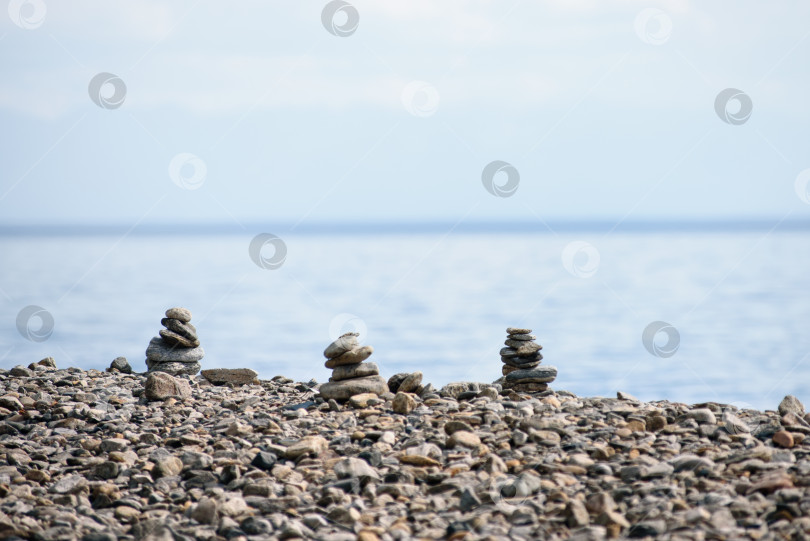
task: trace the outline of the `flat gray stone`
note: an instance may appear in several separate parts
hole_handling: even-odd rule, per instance
[[[510,334],[507,338],[511,340],[526,341],[536,340],[536,336],[532,334]]]
[[[186,348],[168,345],[159,337],[153,337],[146,351],[146,356],[148,360],[163,362],[195,362],[201,360],[204,356],[204,351],[202,347]]]
[[[161,329],[159,333],[164,342],[171,346],[177,346],[187,348],[193,348],[197,347],[201,344],[198,339],[190,339],[186,337],[168,329]]]
[[[324,383],[320,388],[320,394],[326,400],[332,399],[339,400],[347,400],[352,396],[365,393],[373,393],[379,395],[388,392],[387,381],[382,377],[378,375]]]
[[[526,355],[534,353],[542,349],[542,346],[532,341],[512,340],[508,339],[504,342],[506,346],[513,348],[516,351],[517,355]]]
[[[506,330],[507,334],[529,334],[533,331],[532,330],[527,328],[522,328],[508,327]]]
[[[161,324],[168,329],[173,331],[192,340],[197,339],[197,330],[195,326],[190,323],[180,321],[180,320],[172,318],[161,318]]]
[[[338,366],[333,370],[331,378],[334,381],[340,381],[348,379],[355,378],[379,375],[379,369],[375,362],[364,362],[363,363],[350,365]]]
[[[328,360],[339,356],[359,346],[359,343],[357,339],[359,333],[350,332],[342,335],[328,346],[324,351],[324,355]]]
[[[331,369],[342,366],[358,364],[364,361],[373,353],[373,346],[363,346],[361,347],[357,347],[338,356],[328,359],[325,363],[325,367]]]
[[[177,307],[168,309],[165,313],[165,316],[168,318],[176,319],[182,322],[186,323],[190,322],[192,318],[192,314],[188,309]]]
[[[505,364],[519,368],[525,368],[529,366],[534,366],[538,365],[543,358],[542,355],[534,355],[530,357],[501,357],[501,361]]]
[[[374,468],[361,458],[349,457],[341,460],[333,466],[333,470],[339,479],[356,478],[361,478],[366,477],[375,479],[379,479],[379,475]]]
[[[181,375],[195,375],[200,371],[201,367],[200,362],[193,362],[189,363],[183,362],[166,362],[152,361],[148,359],[146,362],[149,372],[163,372],[174,376]]]
[[[252,369],[242,368],[233,369],[223,368],[202,370],[201,374],[206,380],[215,385],[232,385],[239,386],[249,384],[258,383],[258,373]]]
[[[514,383],[518,382],[523,383],[548,383],[554,381],[557,375],[557,369],[553,366],[542,366],[529,370],[519,370],[509,373],[505,378],[506,382]]]

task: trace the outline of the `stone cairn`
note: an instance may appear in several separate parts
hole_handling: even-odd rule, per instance
[[[329,382],[322,384],[319,391],[324,399],[347,400],[356,394],[373,393],[379,396],[389,390],[385,379],[379,375],[379,370],[375,362],[364,362],[373,352],[373,346],[360,346],[357,339],[360,334],[351,332],[342,335],[325,349],[324,354],[327,360],[324,365],[333,371]]]
[[[166,317],[160,321],[165,328],[159,331],[160,336],[152,338],[146,351],[148,372],[160,371],[174,375],[196,375],[201,369],[200,361],[204,355],[204,351],[197,336],[196,328],[191,324],[191,312],[184,308],[171,308],[165,312]]]
[[[536,336],[531,333],[531,329],[509,327],[506,331],[507,337],[504,348],[500,350],[501,359],[503,363],[502,372],[504,376],[502,380],[504,389],[511,389],[518,392],[541,392],[547,390],[548,384],[556,379],[557,369],[552,366],[539,367],[544,356],[539,352],[543,347],[535,342]]]

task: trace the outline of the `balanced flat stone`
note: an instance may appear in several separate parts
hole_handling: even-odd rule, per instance
[[[320,394],[326,400],[332,399],[339,400],[347,400],[352,396],[365,393],[373,393],[379,395],[388,392],[388,388],[386,380],[378,375],[370,376],[325,383],[320,388]]]
[[[506,330],[507,334],[529,334],[533,331],[532,330],[527,328],[522,328],[508,327]]]
[[[553,382],[557,375],[557,369],[553,366],[544,366],[529,370],[518,370],[512,372],[506,376],[506,382],[513,382],[544,383]]]
[[[192,340],[197,339],[197,330],[195,326],[190,323],[185,323],[177,319],[169,318],[161,318],[161,324],[168,329],[173,331]]]
[[[206,380],[215,385],[230,385],[239,386],[247,384],[258,384],[259,382],[257,378],[258,374],[253,370],[245,368],[230,369],[226,368],[219,368],[217,369],[210,369],[204,370],[200,373]]]
[[[520,367],[525,367],[531,365],[539,365],[543,357],[541,356],[534,356],[525,358],[523,357],[501,357],[501,361],[505,364],[512,366]]]
[[[536,336],[532,334],[511,334],[507,337],[512,340],[526,341],[535,340]]]
[[[148,360],[160,362],[185,362],[190,363],[200,361],[204,356],[204,349],[200,346],[192,348],[185,348],[169,346],[159,337],[153,337],[149,345],[146,350],[146,356]]]
[[[193,348],[200,345],[200,341],[197,339],[192,340],[186,337],[168,329],[162,329],[158,332],[165,342],[171,346],[179,346],[185,348]]]
[[[328,346],[327,347],[324,352],[324,356],[329,359],[339,356],[359,346],[359,343],[357,339],[360,333],[350,332],[342,335]]]
[[[331,381],[340,381],[348,379],[370,376],[379,375],[379,369],[375,362],[366,362],[358,364],[336,366],[332,373]]]
[[[503,357],[516,357],[517,355],[517,351],[513,348],[509,347],[505,347],[500,350],[500,355]]]
[[[177,307],[168,309],[165,313],[166,317],[179,320],[182,322],[187,323],[191,321],[192,316],[190,311],[184,308]]]
[[[195,375],[200,371],[201,367],[200,362],[171,362],[173,361],[163,362],[155,361],[147,359],[146,363],[149,372],[164,372],[174,376],[181,375]]]
[[[508,360],[503,360],[504,366],[508,366],[513,368],[522,369],[532,369],[540,365],[540,361],[534,361],[522,363],[514,362],[515,360],[511,358],[506,359]]]
[[[534,342],[530,341],[514,340],[508,339],[504,342],[506,346],[515,349],[518,355],[522,355],[535,352],[541,350],[542,346]]]
[[[508,384],[504,387],[518,392],[542,392],[548,390],[548,384],[544,383],[515,383],[513,384]]]
[[[334,368],[347,365],[358,364],[362,362],[370,356],[373,352],[373,346],[360,346],[346,352],[339,356],[328,359],[325,363],[325,368]]]

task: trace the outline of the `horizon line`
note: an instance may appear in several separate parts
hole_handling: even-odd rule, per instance
[[[168,234],[188,235],[219,234],[225,235],[244,234],[254,234],[270,231],[292,235],[321,234],[368,234],[446,233],[450,231],[460,233],[533,233],[586,232],[602,233],[615,232],[633,233],[656,232],[748,232],[776,230],[789,231],[801,231],[810,230],[810,220],[787,220],[756,218],[752,219],[641,220],[630,220],[622,222],[603,220],[496,221],[482,221],[459,223],[444,221],[431,221],[411,222],[407,221],[329,222],[314,222],[298,225],[287,222],[249,222],[245,224],[200,222],[140,224],[136,226],[112,223],[0,224],[0,236],[85,236],[122,234],[145,235]]]

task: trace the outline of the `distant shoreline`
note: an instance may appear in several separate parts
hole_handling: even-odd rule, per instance
[[[775,219],[736,220],[652,221],[630,221],[618,223],[614,221],[577,221],[485,222],[454,223],[448,222],[382,222],[306,223],[298,225],[287,223],[248,223],[240,225],[235,223],[207,224],[200,223],[127,225],[123,224],[0,224],[0,237],[37,236],[100,236],[128,234],[145,236],[164,235],[249,235],[259,231],[272,231],[278,234],[293,235],[396,235],[419,234],[526,234],[582,233],[605,234],[614,232],[628,234],[665,233],[733,233],[810,231],[810,220],[781,220]]]

